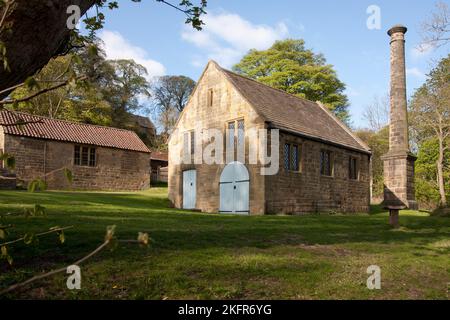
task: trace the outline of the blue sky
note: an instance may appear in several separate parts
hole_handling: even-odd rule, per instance
[[[433,11],[435,1],[427,0],[319,0],[313,1],[295,0],[208,0],[208,14],[205,19],[207,24],[203,31],[199,32],[193,30],[184,24],[184,14],[153,0],[136,3],[128,1],[120,1],[120,9],[112,11],[106,10],[106,24],[100,35],[105,42],[108,58],[132,58],[147,67],[150,75],[186,75],[197,80],[208,60],[213,58],[223,66],[229,68],[235,63],[251,48],[266,49],[276,40],[287,38],[303,38],[307,47],[318,53],[323,53],[329,63],[334,65],[339,77],[347,86],[347,94],[351,103],[350,110],[354,127],[364,127],[367,123],[361,118],[364,107],[372,102],[375,96],[385,96],[389,87],[389,39],[386,32],[393,24],[401,23],[408,27],[406,47],[408,76],[407,81],[409,94],[422,84],[432,65],[432,61],[449,53],[449,47],[421,52],[415,49],[420,41],[420,24]],[[369,30],[365,24],[369,16],[366,9],[371,5],[377,5],[381,10],[381,30]]]

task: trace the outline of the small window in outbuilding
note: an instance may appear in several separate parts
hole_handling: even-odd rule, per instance
[[[326,150],[322,150],[320,153],[320,174],[324,176],[331,176],[333,175],[332,156],[331,151]]]
[[[358,180],[358,163],[356,158],[352,157],[350,157],[349,160],[349,179],[354,180]]]
[[[75,146],[74,151],[74,165],[81,165],[81,157],[80,146]]]
[[[208,92],[208,100],[207,102],[209,107],[210,105],[210,108],[213,104],[213,89],[209,89]]]
[[[81,166],[86,166],[95,167],[97,158],[96,155],[96,148],[92,147],[82,146],[77,145],[75,146],[74,147],[74,165]]]

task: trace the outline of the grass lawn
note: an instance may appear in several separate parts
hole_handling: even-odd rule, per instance
[[[66,232],[66,243],[59,245],[55,234],[41,238],[37,245],[27,246],[20,243],[10,250],[14,259],[13,269],[4,260],[0,261],[0,289],[39,273],[70,264],[88,253],[103,242],[106,226],[117,225],[116,234],[120,239],[134,239],[139,231],[147,232],[154,241],[147,249],[131,244],[119,244],[114,251],[105,250],[81,265],[82,275],[82,289],[70,291],[66,287],[66,273],[36,282],[6,297],[13,298],[68,299],[299,299],[448,299],[450,282],[450,219],[433,217],[417,212],[401,212],[401,229],[393,230],[389,228],[387,213],[380,212],[369,215],[342,216],[338,215],[280,216],[240,216],[194,213],[168,208],[167,189],[161,188],[139,193],[50,192],[32,193],[17,191],[0,191],[0,214],[19,212],[37,202],[47,208],[47,217],[8,217],[6,221],[16,225],[15,234],[10,234],[7,239],[13,239],[28,231],[42,232],[53,226],[76,226]],[[366,268],[371,265],[381,266],[381,290],[368,290]]]

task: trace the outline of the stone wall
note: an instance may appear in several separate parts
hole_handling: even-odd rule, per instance
[[[182,149],[176,148],[183,145],[183,133],[195,129],[216,128],[224,133],[227,123],[233,120],[244,119],[246,131],[252,128],[264,128],[264,122],[225,78],[223,74],[218,70],[214,64],[210,64],[198,84],[185,110],[181,115],[177,125],[177,130],[172,135],[169,142],[169,179],[168,183],[169,189],[169,198],[175,207],[182,208],[182,175],[184,170],[197,169],[197,201],[196,208],[205,212],[218,212],[220,199],[219,186],[220,175],[225,165],[190,164],[176,165],[176,158],[181,156]],[[263,214],[265,210],[264,177],[260,175],[260,165],[247,165],[251,181],[250,186],[250,201],[249,206],[251,214]],[[213,89],[212,105],[209,105],[208,92]],[[247,150],[250,143],[247,139],[245,144]]]
[[[280,169],[277,175],[266,177],[266,213],[273,213],[298,214],[317,212],[368,212],[370,201],[370,160],[369,155],[326,144],[285,133],[280,133]],[[284,143],[295,144],[299,146],[300,154],[299,172],[284,169]],[[333,167],[333,176],[321,176],[320,171],[320,150],[327,150],[331,151]],[[349,157],[357,158],[358,180],[349,179]]]
[[[138,190],[148,188],[150,184],[150,154],[112,148],[96,147],[97,164],[95,167],[77,166],[73,164],[74,144],[70,143],[0,134],[4,136],[5,152],[14,155],[16,162],[15,172],[18,179],[24,181],[25,186],[30,181],[37,178],[45,178],[49,189],[101,190]],[[69,183],[64,175],[63,168],[67,168],[73,172],[73,182]]]
[[[274,176],[262,176],[260,173],[261,165],[249,165],[247,152],[245,161],[250,177],[250,214],[281,213],[299,214],[309,212],[325,211],[352,212],[368,212],[370,199],[370,184],[369,155],[340,148],[285,134],[280,134],[280,172]],[[199,81],[198,85],[177,124],[177,129],[172,135],[169,142],[169,198],[175,207],[181,208],[183,199],[183,171],[196,169],[197,175],[196,208],[204,212],[218,212],[220,201],[220,176],[225,165],[191,164],[177,164],[183,150],[183,134],[194,129],[216,128],[225,133],[226,125],[230,120],[244,119],[246,130],[253,128],[265,128],[265,122],[227,80],[214,64],[210,63]],[[283,148],[285,139],[302,146],[302,172],[285,172],[283,168]],[[319,170],[319,158],[321,148],[331,150],[334,156],[334,177],[321,177]],[[358,159],[359,177],[357,181],[349,180],[348,163],[350,155]],[[208,93],[212,88],[213,92],[212,106],[209,104]],[[246,137],[246,151],[252,142]]]

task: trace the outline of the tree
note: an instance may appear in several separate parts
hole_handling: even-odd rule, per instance
[[[158,115],[159,121],[163,128],[162,130],[162,134],[167,137],[173,128],[180,112],[183,110],[195,86],[195,81],[185,76],[162,76],[157,79],[152,86],[152,96],[155,110]]]
[[[362,116],[367,122],[371,130],[377,132],[387,126],[389,122],[389,95],[382,96],[384,97],[375,96],[372,103],[366,106]]]
[[[90,75],[84,82],[74,82],[69,85],[52,90],[20,103],[9,104],[8,108],[33,114],[45,116],[52,118],[103,125],[108,125],[111,123],[110,112],[110,104],[105,100],[102,85],[105,81],[105,77],[110,78],[110,75],[102,71],[107,63],[102,54],[99,56],[97,52],[88,53],[89,49],[83,48],[79,55],[70,54],[52,59],[42,70],[31,79],[29,85],[18,88],[10,95],[12,99],[22,99],[51,86],[56,82],[66,82],[82,73]]]
[[[148,73],[144,67],[131,60],[106,60],[103,52],[95,46],[80,49],[75,53],[53,59],[35,76],[29,85],[17,89],[10,95],[14,99],[21,99],[52,85],[56,81],[66,81],[81,74],[86,75],[86,81],[69,85],[44,93],[24,102],[11,104],[9,108],[34,114],[73,121],[103,125],[112,125],[119,128],[136,129],[130,127],[129,114],[144,109],[140,100],[150,95],[149,90],[150,86],[145,77]]]
[[[419,149],[418,158],[415,164],[415,180],[416,198],[419,202],[422,208],[431,209],[435,209],[437,205],[439,205],[441,198],[438,185],[437,163],[439,155],[439,144],[438,139],[432,138],[422,142]],[[450,191],[450,149],[445,151],[444,158],[444,169],[443,173],[447,195]]]
[[[84,45],[89,38],[94,35],[96,30],[102,28],[105,16],[101,9],[106,8],[113,9],[118,7],[118,1],[102,0],[0,0],[0,99],[6,97],[12,89],[7,90],[24,82],[26,78],[33,75],[47,64],[50,59],[58,55],[64,55],[74,48]],[[185,22],[200,30],[203,23],[200,17],[205,11],[207,0],[199,0],[199,5],[194,5],[191,1],[181,0],[178,7],[161,0],[155,0],[161,3],[171,6],[183,12],[187,17]],[[78,5],[80,16],[83,16],[90,7],[97,6],[97,14],[84,20],[86,27],[90,32],[88,36],[81,36],[77,30],[72,30],[67,27],[67,22],[70,17],[67,13],[69,6]],[[131,0],[136,3],[141,0]]]
[[[385,125],[381,130],[377,131],[369,130],[359,130],[355,132],[357,136],[367,144],[370,148],[372,152],[372,193],[373,197],[382,197],[384,188],[384,167],[383,160],[381,160],[381,156],[387,153],[389,149],[389,127]]]
[[[132,60],[114,60],[109,62],[114,73],[111,83],[107,84],[105,89],[107,94],[104,98],[111,104],[111,112],[112,126],[118,127],[122,127],[129,122],[129,114],[135,112],[142,107],[142,105],[139,100],[141,99],[150,97],[150,85],[146,79],[147,72],[145,68]]]
[[[425,84],[420,87],[414,94],[410,108],[410,118],[418,140],[419,145],[423,145],[423,143],[431,139],[437,140],[438,148],[438,155],[436,161],[437,177],[437,181],[440,197],[440,205],[445,208],[447,205],[444,176],[444,167],[447,161],[445,157],[447,151],[450,147],[450,53],[446,58],[442,59],[436,67],[431,71]]]
[[[312,51],[305,48],[305,44],[303,40],[287,39],[289,40],[277,41],[267,50],[261,51],[253,49],[246,55],[232,68],[235,72],[256,80],[270,86],[287,92],[294,95],[314,101],[321,101],[342,120],[346,122],[349,122],[348,101],[344,93],[345,85],[339,80],[335,71],[331,65],[327,64],[325,58],[320,54],[316,54]]]
[[[444,2],[440,1],[436,3],[436,11],[425,21],[421,24],[422,41],[421,46],[420,44],[419,49],[425,50],[429,48],[437,48],[445,45],[450,42],[450,9],[448,5]]]

